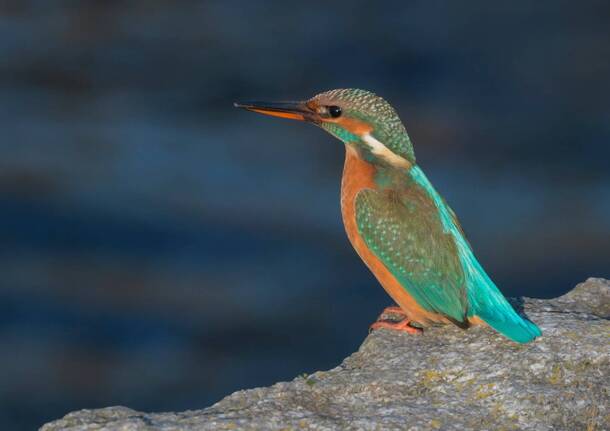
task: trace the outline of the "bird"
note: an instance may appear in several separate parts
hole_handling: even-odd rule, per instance
[[[386,100],[370,91],[352,88],[324,91],[307,100],[294,102],[248,102],[234,103],[235,107],[272,116],[308,122],[318,126],[344,143],[346,152],[341,183],[341,213],[347,236],[356,252],[397,306],[387,307],[370,329],[384,328],[410,334],[422,334],[425,328],[442,324],[453,324],[463,329],[476,325],[487,325],[514,342],[528,343],[542,334],[536,324],[518,314],[491,279],[477,259],[454,212],[433,186],[416,161],[413,144],[397,112]],[[400,321],[384,319],[387,314],[399,315]]]

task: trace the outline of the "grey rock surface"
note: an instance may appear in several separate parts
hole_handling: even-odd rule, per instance
[[[121,407],[77,411],[42,427],[42,431],[75,430],[245,430],[253,429],[274,430],[332,430],[337,429],[360,430],[610,430],[610,407],[609,390],[610,374],[610,280],[590,278],[565,295],[551,300],[528,299],[516,302],[523,307],[526,314],[542,328],[543,336],[531,344],[521,345],[509,341],[487,328],[477,327],[464,331],[451,326],[429,328],[422,337],[398,333],[383,329],[370,334],[359,349],[336,368],[267,387],[238,391],[206,409],[174,413],[144,413]]]

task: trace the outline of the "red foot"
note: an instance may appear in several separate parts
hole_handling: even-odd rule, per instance
[[[422,334],[424,329],[414,327],[410,325],[410,320],[406,318],[398,322],[384,321],[379,320],[375,322],[370,326],[370,330],[374,330],[378,329],[383,328],[389,329],[401,332],[405,332],[411,334]]]

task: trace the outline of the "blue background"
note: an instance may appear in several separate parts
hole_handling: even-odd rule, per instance
[[[485,2],[397,1],[270,2],[264,1],[52,1],[8,0],[0,6],[0,429],[31,429],[72,410],[120,404],[143,410],[181,410],[205,407],[233,391],[290,379],[300,373],[333,367],[358,347],[375,317],[390,301],[349,246],[341,225],[338,195],[344,150],[342,144],[312,126],[235,110],[232,101],[254,99],[302,99],[331,88],[358,87],[375,91],[395,105],[412,136],[420,165],[457,213],[481,261],[506,294],[548,297],[563,293],[588,276],[609,276],[610,246],[610,3],[602,1]]]

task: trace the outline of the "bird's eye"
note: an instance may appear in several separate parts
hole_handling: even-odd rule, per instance
[[[333,106],[335,105],[327,107],[329,115],[333,118],[337,118],[341,116],[342,112],[341,108],[338,106]]]

